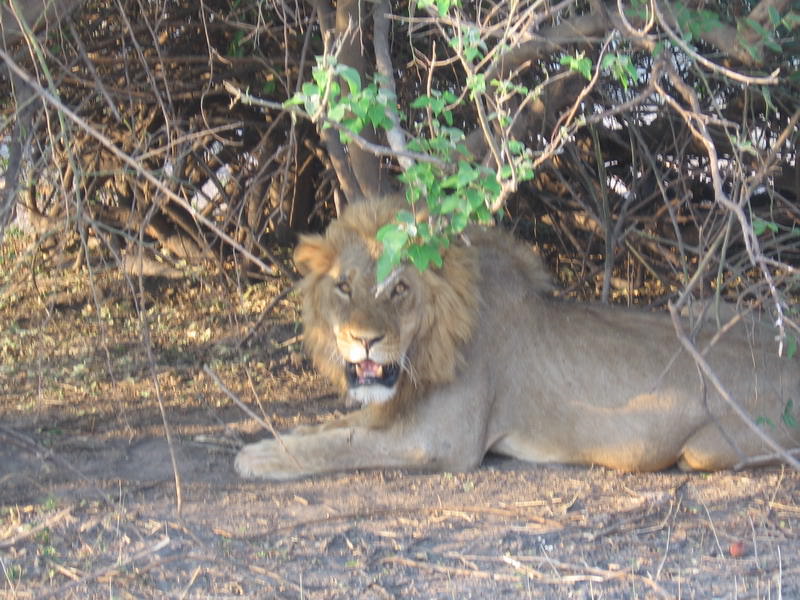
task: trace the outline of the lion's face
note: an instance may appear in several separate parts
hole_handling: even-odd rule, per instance
[[[352,244],[334,259],[325,275],[319,280],[315,291],[324,310],[321,315],[335,338],[336,355],[333,359],[340,363],[350,396],[363,404],[386,402],[394,396],[401,378],[412,376],[410,350],[413,341],[418,335],[424,313],[421,307],[425,305],[427,298],[420,276],[413,268],[402,268],[380,285],[376,285],[375,262],[365,244]]]
[[[476,298],[473,290],[474,264],[468,252],[452,249],[443,269],[429,269],[421,274],[414,266],[401,266],[383,283],[377,285],[375,270],[382,248],[375,238],[376,229],[393,218],[396,209],[378,203],[367,218],[348,220],[349,211],[329,228],[325,236],[303,236],[295,251],[295,262],[303,275],[305,344],[318,368],[345,388],[351,398],[363,404],[388,402],[406,382],[415,386],[451,380],[461,355],[459,345],[471,334]],[[355,217],[363,217],[364,212],[356,212]]]

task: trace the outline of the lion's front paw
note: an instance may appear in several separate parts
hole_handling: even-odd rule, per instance
[[[235,468],[239,475],[245,478],[263,478],[277,480],[291,479],[303,475],[303,471],[295,458],[289,455],[282,445],[270,438],[256,443],[245,445],[238,453],[235,460]]]

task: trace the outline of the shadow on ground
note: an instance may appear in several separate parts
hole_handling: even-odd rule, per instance
[[[231,467],[236,447],[263,434],[200,369],[211,364],[230,389],[281,430],[344,410],[327,385],[309,370],[297,353],[297,301],[290,297],[265,319],[263,309],[280,290],[265,286],[233,302],[223,293],[209,301],[194,288],[176,291],[147,312],[153,361],[141,344],[141,321],[111,293],[99,311],[88,294],[70,310],[45,309],[35,293],[23,286],[0,306],[0,320],[9,325],[0,336],[0,593],[5,598],[659,598],[800,598],[800,474],[778,468],[709,474],[623,474],[597,468],[537,466],[491,457],[481,469],[467,474],[418,474],[395,471],[340,474],[284,484],[238,480]],[[172,449],[166,440],[159,397],[171,432]]]

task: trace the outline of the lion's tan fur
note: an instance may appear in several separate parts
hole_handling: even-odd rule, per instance
[[[676,464],[691,469],[723,469],[769,449],[732,411],[710,383],[701,379],[694,362],[678,343],[668,315],[559,301],[551,297],[550,279],[537,256],[497,229],[475,229],[445,251],[443,266],[420,273],[410,266],[400,270],[401,301],[374,291],[374,267],[382,248],[374,237],[379,228],[393,219],[398,207],[390,201],[355,204],[321,236],[303,236],[294,257],[303,276],[305,344],[316,366],[346,390],[343,354],[366,337],[375,340],[372,353],[405,365],[393,396],[325,424],[246,446],[237,458],[237,469],[244,475],[280,479],[354,468],[404,467],[458,471],[475,467],[489,450],[536,462],[594,463],[625,470],[656,470]],[[777,357],[767,335],[754,323],[736,326],[706,351],[706,358],[731,394],[753,416],[771,424],[764,430],[784,447],[795,447],[800,433],[783,422],[786,406],[800,407],[800,372],[797,361]],[[699,331],[696,342],[703,349],[715,331]],[[348,283],[346,296],[333,288],[342,279]]]

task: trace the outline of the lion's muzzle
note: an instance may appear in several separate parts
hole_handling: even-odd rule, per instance
[[[362,386],[381,385],[388,388],[394,387],[400,375],[400,367],[397,363],[387,364],[381,364],[368,359],[355,363],[347,362],[345,370],[348,385],[351,389],[357,387]]]

